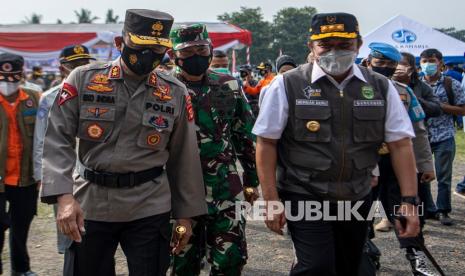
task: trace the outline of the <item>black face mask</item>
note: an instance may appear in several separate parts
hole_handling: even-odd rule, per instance
[[[241,78],[244,78],[248,76],[248,73],[244,71],[241,71],[240,74]]]
[[[164,53],[155,53],[150,49],[146,49],[136,50],[131,48],[125,45],[122,51],[121,56],[127,67],[134,73],[140,76],[143,76],[148,74],[159,65],[161,61],[164,56]]]
[[[393,75],[396,69],[397,68],[383,67],[378,67],[372,66],[372,68],[371,68],[373,71],[383,75],[388,78],[391,78]]]
[[[177,66],[178,66],[184,71],[190,75],[195,76],[199,76],[205,73],[209,67],[211,60],[211,56],[202,56],[196,54],[192,56],[184,59],[178,58],[175,59],[175,62]],[[179,61],[182,61],[182,67],[179,62]]]
[[[267,72],[266,70],[260,70],[259,72],[260,76],[265,76]]]

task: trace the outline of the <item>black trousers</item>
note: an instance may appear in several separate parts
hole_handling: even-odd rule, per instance
[[[363,247],[367,237],[369,221],[360,221],[353,219],[346,221],[328,221],[322,220],[312,221],[303,219],[296,221],[287,221],[288,228],[293,241],[296,258],[290,273],[291,276],[297,275],[334,276],[332,275],[345,276],[358,275],[358,269],[360,262]],[[291,204],[291,215],[296,216],[299,201],[317,201],[323,204],[322,201],[309,196],[286,192],[280,192],[280,199]],[[372,203],[371,194],[360,201],[364,202],[357,212],[364,218],[367,218]],[[337,204],[330,204],[330,215],[337,215]]]
[[[154,276],[165,275],[169,266],[170,256],[170,213],[165,213],[129,222],[102,222],[85,220],[85,227],[86,231],[81,243],[74,243],[71,247],[65,254],[65,263],[64,276],[115,276],[115,262],[114,257],[118,244],[120,244],[126,256],[130,276]],[[73,267],[69,266],[70,258],[73,258]]]
[[[14,187],[5,185],[5,192],[0,194],[0,222],[1,226],[0,233],[0,258],[3,250],[5,234],[6,229],[10,228],[9,238],[11,265],[12,270],[19,272],[26,272],[30,270],[30,261],[27,249],[27,241],[29,229],[34,216],[37,211],[37,202],[38,194],[37,185],[33,185],[26,187]],[[2,270],[2,263],[0,259],[0,273]],[[6,210],[6,203],[8,200],[8,210]]]
[[[380,160],[379,164],[380,174],[378,185],[379,199],[381,202],[388,218],[391,223],[394,223],[395,206],[399,206],[401,202],[401,196],[400,187],[391,163],[390,155],[383,155]],[[396,230],[395,232],[401,248],[414,247],[418,247],[418,242],[424,243],[424,239],[422,230],[417,238],[399,238]],[[418,186],[418,194],[422,204],[424,201],[425,191],[422,187],[420,181],[422,174],[417,174]],[[423,214],[419,215],[421,230],[425,223]]]

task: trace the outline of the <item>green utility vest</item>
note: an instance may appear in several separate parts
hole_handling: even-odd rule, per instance
[[[326,76],[311,84],[312,64],[306,64],[284,74],[284,83],[289,105],[289,115],[287,125],[278,144],[278,186],[281,190],[303,194],[308,194],[323,200],[335,201],[340,200],[360,200],[370,192],[370,185],[371,173],[377,164],[379,158],[378,151],[384,139],[385,133],[384,129],[386,113],[386,97],[389,83],[387,79],[364,68],[359,67],[367,83],[353,76],[343,91],[339,91]]]
[[[17,121],[21,136],[23,147],[20,168],[21,171],[20,176],[19,186],[29,186],[35,183],[33,176],[32,154],[33,146],[34,127],[39,100],[39,94],[27,90],[23,90],[29,97],[29,99],[21,101],[18,106],[17,113]],[[0,106],[0,192],[4,192],[4,181],[7,157],[8,137],[8,125],[9,123],[7,115],[1,104]]]

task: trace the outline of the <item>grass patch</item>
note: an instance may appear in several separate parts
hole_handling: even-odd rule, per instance
[[[455,138],[456,140],[456,155],[455,160],[465,161],[465,132],[462,130],[457,130]]]

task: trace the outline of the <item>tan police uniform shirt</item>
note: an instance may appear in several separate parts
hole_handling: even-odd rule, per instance
[[[191,103],[185,86],[174,78],[163,73],[153,73],[132,92],[125,82],[119,59],[107,64],[92,64],[75,69],[66,80],[51,109],[44,143],[42,201],[50,203],[55,202],[58,195],[72,193],[80,203],[87,220],[114,222],[129,221],[167,212],[171,210],[174,218],[192,217],[206,213],[205,193],[195,133]],[[160,177],[132,188],[107,188],[90,183],[81,177],[84,167],[100,172],[125,173],[142,171],[158,166],[165,166],[166,170]],[[76,156],[76,137],[80,139]],[[77,173],[71,176],[75,165]]]

